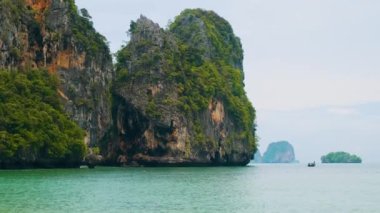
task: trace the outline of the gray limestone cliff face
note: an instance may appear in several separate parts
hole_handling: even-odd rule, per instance
[[[294,149],[292,145],[289,142],[285,141],[282,141],[278,142],[270,143],[266,151],[263,155],[263,163],[295,163],[296,161]]]
[[[109,142],[102,147],[107,150],[107,159],[112,163],[126,165],[246,165],[252,157],[254,147],[248,140],[254,140],[254,127],[245,135],[232,117],[231,112],[227,110],[227,106],[221,95],[210,96],[207,100],[206,106],[202,109],[185,111],[183,107],[184,102],[183,91],[186,75],[186,66],[184,61],[183,44],[191,45],[192,41],[179,41],[175,31],[164,30],[155,23],[143,16],[131,24],[130,34],[131,38],[129,42],[118,54],[117,73],[114,94],[115,105],[113,110],[115,127],[109,138]],[[194,50],[212,45],[207,33],[202,33],[202,23],[193,19],[203,35],[199,38],[202,44],[194,43]],[[203,52],[199,51],[196,55],[205,60],[212,61],[215,47],[212,47],[210,51]],[[180,23],[185,27],[189,23]],[[242,56],[238,64],[242,64]]]
[[[46,69],[60,79],[60,88],[58,93],[61,98],[67,113],[74,120],[87,132],[86,143],[90,146],[97,145],[108,130],[112,121],[111,112],[111,94],[110,89],[113,77],[112,58],[104,38],[94,30],[88,17],[80,16],[73,0],[18,0],[12,1],[0,0],[0,69]]]

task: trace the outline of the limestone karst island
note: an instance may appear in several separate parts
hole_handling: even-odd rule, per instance
[[[89,13],[84,9],[78,10],[73,0],[0,0],[0,168],[35,168],[78,167],[82,164],[91,161],[104,165],[146,165],[150,166],[171,165],[247,165],[256,150],[255,111],[244,90],[243,53],[241,42],[234,34],[230,24],[214,12],[198,9],[188,9],[179,14],[168,28],[164,29],[144,16],[130,23],[129,42],[118,51],[114,64],[106,39],[94,29]]]
[[[298,163],[293,146],[287,141],[277,141],[279,142],[274,142],[269,144],[266,151],[264,152],[263,157],[258,149],[256,153],[255,152],[254,158],[254,162],[257,163]]]
[[[338,152],[331,152],[321,157],[321,162],[324,163],[362,163],[362,159],[358,156],[354,154],[347,153],[347,152],[340,151]]]

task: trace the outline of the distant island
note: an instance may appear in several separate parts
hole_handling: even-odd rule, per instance
[[[258,150],[254,156],[254,162],[257,163],[295,163],[299,162],[297,160],[296,162],[294,149],[293,147],[289,142],[285,141],[281,141],[277,142],[270,143],[266,151],[262,157],[260,153]]]
[[[321,157],[321,162],[324,163],[361,163],[362,161],[362,159],[356,155],[350,154],[346,152],[342,152],[331,152]]]

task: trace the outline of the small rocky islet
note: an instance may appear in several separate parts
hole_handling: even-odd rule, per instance
[[[321,157],[321,162],[324,163],[362,163],[362,159],[358,156],[354,154],[346,153],[348,152],[339,151],[337,152],[331,152]]]
[[[259,150],[255,153],[254,158],[254,162],[257,163],[298,163],[295,156],[295,152],[293,146],[287,141],[277,141],[279,142],[274,142],[269,144],[267,149],[262,156]]]
[[[182,12],[166,30],[144,16],[131,22],[129,31],[130,41],[117,52],[115,65],[105,38],[94,30],[89,12],[84,9],[78,10],[73,0],[0,0],[0,73],[1,77],[0,96],[0,168],[34,168],[79,167],[85,159],[92,164],[136,166],[136,165],[159,166],[176,165],[181,166],[204,165],[247,165],[256,150],[255,111],[244,90],[243,53],[240,39],[235,36],[229,23],[214,12],[197,9],[189,9]]]

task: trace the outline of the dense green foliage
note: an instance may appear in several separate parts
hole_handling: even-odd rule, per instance
[[[206,55],[209,58],[216,59],[227,62],[227,63],[242,68],[243,51],[240,39],[234,35],[231,25],[225,20],[212,11],[207,11],[200,9],[187,9],[182,12],[169,27],[169,30],[175,34],[186,46],[188,48],[187,57],[191,62],[193,64],[198,64],[202,63],[202,56]]]
[[[83,142],[84,135],[84,131],[66,116],[60,103],[57,93],[58,79],[45,71],[36,71],[38,70],[24,72],[0,70],[0,162],[37,163],[41,161],[51,161],[57,163],[67,164],[80,162],[84,156],[85,150],[85,146]]]
[[[352,155],[346,152],[331,152],[326,155],[321,157],[321,162],[324,163],[361,163],[362,161],[363,160],[359,157],[355,155]]]

